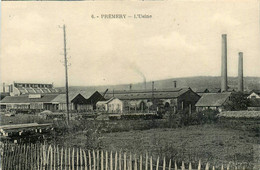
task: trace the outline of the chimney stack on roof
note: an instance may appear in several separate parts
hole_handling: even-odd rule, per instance
[[[3,83],[3,93],[5,93],[5,83]]]
[[[243,92],[244,91],[243,80],[243,52],[239,52],[238,54],[239,54],[238,69],[238,90],[239,92]]]
[[[227,36],[226,34],[222,34],[222,58],[221,73],[221,92],[227,91]]]
[[[177,88],[177,81],[175,80],[173,81],[174,85],[174,88]]]

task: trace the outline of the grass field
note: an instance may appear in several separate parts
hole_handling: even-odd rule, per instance
[[[148,121],[139,121],[132,121],[131,126],[122,121],[121,125],[118,121],[117,123],[122,129],[126,129],[120,126],[127,127],[131,129],[130,131],[120,132],[102,133],[98,131],[91,126],[80,129],[74,130],[73,133],[54,134],[55,138],[51,142],[65,146],[76,146],[88,149],[99,149],[117,151],[124,151],[139,154],[144,154],[147,152],[151,155],[155,156],[164,157],[175,160],[179,162],[183,161],[188,162],[198,162],[198,160],[202,160],[202,162],[209,162],[216,165],[231,163],[241,163],[251,168],[254,161],[254,146],[259,145],[260,144],[259,135],[256,131],[251,131],[246,128],[237,129],[225,126],[231,124],[230,120],[223,125],[219,124],[209,124],[175,128],[157,128],[146,130],[133,130],[141,128],[146,129],[146,125]],[[51,122],[51,120],[45,120],[33,115],[18,114],[13,117],[6,117],[1,113],[1,124],[10,124],[21,123],[28,123],[33,122],[42,123]],[[152,125],[163,124],[163,120],[152,124]],[[236,125],[242,124],[243,126],[247,126],[245,122],[241,122]],[[90,124],[86,121],[81,123]],[[249,122],[249,124],[254,124],[254,122]],[[80,121],[78,126],[80,127]]]
[[[253,161],[253,157],[254,153],[253,146],[259,144],[259,139],[255,134],[250,132],[224,128],[214,125],[202,125],[200,126],[192,126],[183,128],[169,129],[153,129],[141,131],[120,132],[99,134],[95,140],[100,149],[118,151],[120,150],[140,154],[147,152],[152,155],[157,156],[164,157],[175,160],[178,162],[185,161],[197,162],[200,158],[204,162],[208,161],[214,164],[227,164],[228,162],[235,163],[241,163],[251,165]],[[87,144],[86,134],[79,132],[79,133],[59,138],[59,141],[68,146],[80,146],[84,148]]]

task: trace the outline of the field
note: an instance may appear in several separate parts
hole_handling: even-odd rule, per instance
[[[155,157],[165,157],[174,160],[178,163],[182,161],[195,163],[199,160],[217,165],[230,163],[234,164],[238,163],[252,167],[254,163],[255,147],[260,144],[259,137],[259,128],[257,122],[253,120],[223,120],[218,123],[212,124],[196,125],[184,127],[167,128],[167,121],[163,120],[119,120],[117,121],[72,121],[71,129],[67,130],[57,122],[54,123],[56,127],[60,127],[59,131],[55,132],[50,143],[65,146],[73,146],[88,149],[99,149],[111,151],[124,151],[139,154],[144,154],[147,152]],[[36,122],[40,123],[53,122],[50,120],[45,120],[33,115],[28,115],[18,114],[13,117],[6,117],[1,114],[1,124],[10,124],[9,121],[13,124],[18,123],[23,123]]]
[[[227,164],[228,162],[235,163],[241,163],[249,166],[253,164],[254,146],[255,145],[259,144],[259,139],[255,134],[250,132],[224,128],[214,125],[202,125],[198,126],[192,126],[183,128],[169,129],[166,128],[162,129],[154,129],[139,131],[120,132],[100,134],[96,136],[95,141],[98,145],[99,149],[118,151],[120,150],[139,154],[148,153],[155,156],[165,157],[168,159],[176,160],[177,162],[186,161],[196,162],[200,159],[204,162],[208,161],[214,164]],[[79,146],[84,147],[89,144],[85,134],[80,132],[79,133],[62,137],[58,140],[66,145]]]

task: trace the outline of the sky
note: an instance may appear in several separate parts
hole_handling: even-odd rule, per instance
[[[242,51],[244,55],[244,76],[260,76],[260,60],[259,1],[210,1],[171,1],[149,2],[136,2],[132,1],[124,2],[109,1],[103,2],[92,1],[78,2],[7,2],[2,2],[1,34],[0,83],[25,82],[52,83],[56,86],[64,86],[65,82],[63,59],[63,31],[60,27],[66,23],[66,31],[69,62],[69,86],[78,86],[107,85],[142,82],[144,77],[148,81],[171,78],[197,76],[219,76],[221,63],[221,34],[227,34],[228,58],[228,76],[237,76],[238,64],[238,52]],[[133,19],[133,17],[124,19],[92,19],[90,15],[99,16],[103,14],[126,14],[130,16],[137,14],[143,14],[152,15],[152,18]]]

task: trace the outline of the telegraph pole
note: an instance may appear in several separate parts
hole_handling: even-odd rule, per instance
[[[69,111],[69,103],[68,88],[68,69],[67,58],[66,43],[66,27],[64,23],[63,27],[64,37],[64,58],[65,74],[65,80],[66,96],[66,103],[67,109],[66,107],[67,115],[67,124],[69,124],[69,118],[70,120]]]

